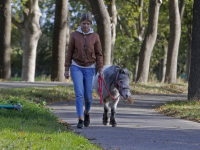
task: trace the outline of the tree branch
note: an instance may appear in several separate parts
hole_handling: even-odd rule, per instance
[[[123,24],[119,18],[118,16],[117,20],[124,30],[126,35],[129,37],[131,37],[131,35],[130,35],[126,26],[126,25]]]
[[[21,28],[22,27],[22,23],[21,23],[16,20],[14,20],[16,19],[12,17],[12,22],[16,27]]]

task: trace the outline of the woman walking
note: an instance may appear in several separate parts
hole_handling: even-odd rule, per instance
[[[65,63],[65,78],[68,79],[69,77],[69,69],[71,65],[71,76],[74,84],[74,88],[76,99],[76,108],[78,119],[79,120],[77,126],[78,128],[82,128],[84,123],[84,127],[88,127],[90,123],[90,117],[89,113],[91,106],[92,102],[93,82],[93,78],[95,74],[95,61],[99,72],[102,77],[103,77],[103,58],[101,44],[98,34],[94,32],[92,28],[89,27],[92,23],[92,18],[90,14],[86,13],[85,13],[81,16],[80,21],[80,25],[78,28],[75,32],[71,33]],[[85,104],[84,117],[84,121],[83,118],[83,97],[84,99]]]

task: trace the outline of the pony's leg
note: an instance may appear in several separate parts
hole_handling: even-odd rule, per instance
[[[117,124],[115,120],[115,117],[117,105],[119,101],[119,96],[116,101],[114,99],[113,101],[111,109],[111,111],[110,124],[113,126],[111,127],[116,127],[116,123]]]
[[[108,125],[108,118],[109,106],[109,102],[105,100],[107,99],[104,99],[104,108],[103,119],[103,123],[104,125]]]

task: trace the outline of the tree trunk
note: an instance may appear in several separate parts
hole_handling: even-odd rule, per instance
[[[64,73],[65,52],[66,44],[66,35],[68,24],[67,18],[68,14],[68,0],[56,0],[56,5],[55,16],[54,27],[53,40],[52,59],[51,78],[52,81],[57,81],[62,82],[65,80]]]
[[[186,75],[185,82],[188,82],[189,80],[190,70],[191,60],[191,56],[192,42],[192,28],[189,24],[188,26],[188,30],[187,41],[187,48],[186,63]]]
[[[99,34],[102,46],[103,55],[104,61],[104,65],[110,65],[111,63],[111,27],[110,20],[108,12],[106,8],[103,0],[89,0],[90,4],[91,5],[93,14],[97,23],[97,27],[98,33]]]
[[[158,19],[160,6],[162,2],[162,0],[150,0],[149,3],[149,19],[148,24],[147,33],[144,40],[140,51],[139,58],[139,65],[138,69],[137,82],[142,83],[146,83],[148,80],[148,76],[150,60],[151,55],[153,48],[154,45],[156,40],[157,34]]]
[[[162,47],[164,47],[164,55],[162,59],[160,60],[161,64],[160,62],[159,76],[159,82],[164,83],[166,70],[167,55],[168,45],[166,44]]]
[[[189,19],[191,17],[187,16],[190,14],[188,13],[190,12],[186,11],[186,15],[188,19],[187,23],[188,21],[188,25],[186,26],[188,26],[187,41],[187,47],[186,62],[186,70],[185,74],[186,74],[185,82],[188,82],[189,80],[190,70],[191,60],[191,56],[192,42],[192,19]]]
[[[41,12],[38,3],[40,1],[36,0],[28,0],[25,5],[26,8],[25,9],[23,13],[23,15],[24,19],[22,23],[17,22],[15,19],[12,19],[12,21],[18,28],[20,32],[22,39],[23,58],[22,73],[22,81],[27,81],[34,82],[35,79],[36,53],[38,41],[42,33],[40,27],[39,20],[41,16]]]
[[[180,19],[182,20],[185,8],[185,0],[181,0],[180,3],[180,11],[179,9],[180,13]]]
[[[133,77],[134,81],[135,82],[136,82],[138,71],[139,61],[139,57],[137,55],[135,62],[134,75],[134,79]]]
[[[146,27],[142,24],[143,20],[143,12],[142,14],[143,10],[142,12],[144,0],[139,0],[139,7],[142,8],[140,12],[138,20],[139,20],[139,24],[138,35],[138,40],[141,41],[143,40],[143,36],[145,28]]]
[[[11,0],[1,0],[0,5],[0,78],[4,79],[5,80],[9,80],[11,79],[11,75],[10,58],[10,54],[11,50],[10,46],[11,38]]]
[[[65,54],[66,56],[68,49],[69,41],[70,37],[70,33],[69,24],[70,23],[69,20],[69,15],[70,15],[68,10],[67,21],[66,34],[66,46],[65,50],[66,48]],[[66,57],[65,56],[65,58],[66,58]]]
[[[176,83],[177,75],[177,61],[179,45],[181,33],[181,24],[179,10],[178,4],[178,0],[169,0],[169,10],[170,28],[170,32],[168,46],[167,63],[166,73],[165,82],[172,83]]]
[[[200,35],[200,10],[200,1],[198,0],[194,0],[193,9],[193,19],[192,36],[192,44],[191,59],[190,74],[189,78],[188,95],[188,100],[199,100],[200,98],[200,76],[199,78],[200,72],[200,41],[199,43]]]
[[[117,17],[117,12],[115,0],[107,0],[108,4],[109,2],[108,6],[108,10],[111,20],[111,64],[113,64],[114,56],[114,48],[116,37],[116,33]]]
[[[139,7],[141,8],[140,13],[138,19],[138,27],[139,25],[138,30],[137,41],[140,42],[144,41],[143,40],[143,38],[145,27],[142,23],[143,21],[143,12],[142,14],[143,10],[143,6],[144,0],[139,0]],[[134,82],[136,82],[138,71],[138,69],[139,65],[138,67],[139,63],[139,57],[138,55],[135,61],[135,69],[134,74],[135,72],[134,77]]]

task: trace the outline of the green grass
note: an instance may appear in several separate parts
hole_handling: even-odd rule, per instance
[[[139,84],[135,84],[131,83],[130,85],[131,87],[131,93],[134,94],[182,94],[187,93],[188,85],[189,84],[184,83],[168,84],[155,83]]]
[[[0,99],[2,95],[12,95],[17,97],[19,96],[23,96],[25,99],[30,100],[31,100],[37,103],[44,102],[50,103],[51,102],[59,102],[63,101],[74,100],[75,98],[74,90],[73,86],[63,87],[65,86],[59,86],[55,87],[48,87],[44,88],[38,87],[18,88],[10,89],[0,89],[0,94],[1,92]]]
[[[157,110],[160,111],[162,114],[174,117],[179,118],[185,119],[193,121],[198,122],[200,123],[200,100],[198,101],[178,101],[174,100],[174,101],[166,103],[165,105],[161,106],[155,110]]]
[[[11,104],[15,104],[18,102],[23,106],[22,111],[10,109],[0,109],[0,149],[15,150],[31,149],[35,150],[42,149],[52,150],[81,149],[87,149],[91,150],[95,149],[102,149],[95,145],[91,144],[89,140],[81,136],[76,134],[70,130],[69,125],[61,120],[57,117],[51,113],[50,109],[44,106],[46,102],[59,101],[66,101],[70,99],[70,94],[73,93],[73,86],[68,88],[59,86],[58,87],[46,88],[27,88],[5,89],[0,89],[0,105]],[[65,97],[64,95],[68,95]]]

